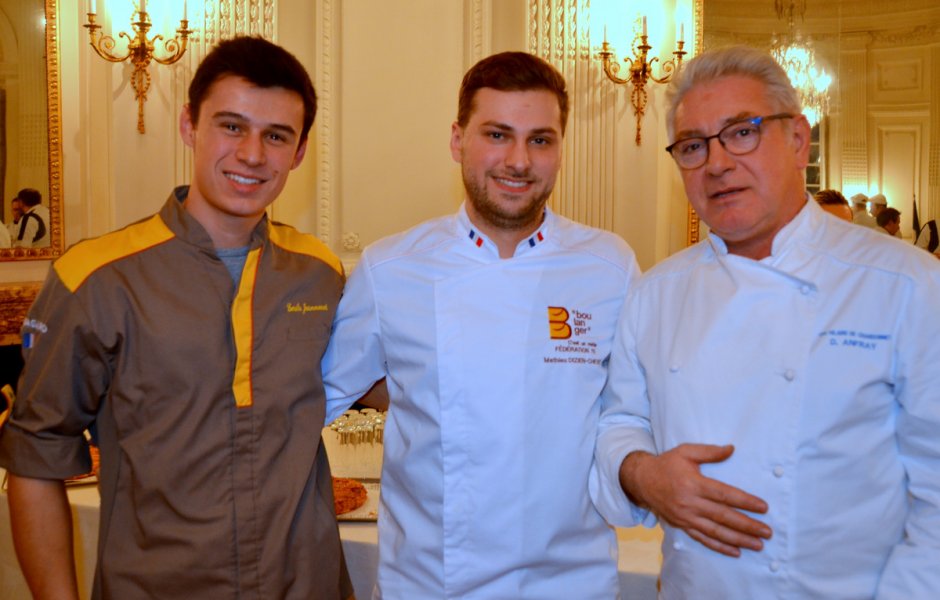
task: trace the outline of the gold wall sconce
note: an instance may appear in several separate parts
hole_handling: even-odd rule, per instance
[[[96,0],[89,0],[87,16],[87,23],[83,26],[88,29],[90,45],[99,56],[109,62],[118,63],[129,60],[134,67],[131,82],[138,105],[138,118],[137,129],[141,134],[145,133],[144,114],[144,106],[151,83],[149,68],[151,61],[164,65],[171,65],[180,60],[187,50],[188,39],[193,30],[188,29],[187,10],[187,1],[183,2],[183,14],[175,37],[166,40],[161,33],[148,38],[148,33],[152,26],[151,21],[146,9],[146,0],[139,0],[131,19],[132,34],[122,31],[118,33],[118,38],[126,38],[128,42],[127,51],[122,55],[114,54],[116,42],[114,37],[101,33],[101,25],[96,22]],[[161,42],[165,51],[165,56],[157,56],[154,51],[156,43]]]
[[[647,59],[651,46],[648,41],[646,16],[642,20],[642,32],[638,37],[640,42],[633,47],[633,57],[624,57],[623,62],[627,64],[628,76],[624,78],[619,77],[620,65],[617,61],[611,45],[607,40],[606,29],[602,46],[596,57],[602,61],[603,71],[610,80],[617,84],[630,84],[632,88],[630,97],[636,119],[636,129],[635,142],[638,147],[641,143],[641,125],[648,101],[647,86],[648,81],[662,84],[670,81],[672,77],[681,67],[683,58],[687,53],[684,49],[684,25],[680,23],[676,50],[672,53],[674,58],[660,64],[660,78],[653,74],[654,65],[660,58]]]

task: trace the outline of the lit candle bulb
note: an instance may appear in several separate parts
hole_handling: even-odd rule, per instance
[[[645,38],[647,35],[647,20],[646,16],[642,16],[642,34]]]
[[[88,12],[92,14],[96,14],[96,0],[89,0],[89,5]]]
[[[684,23],[680,21],[679,28],[679,32],[678,41],[683,42],[684,40]]]

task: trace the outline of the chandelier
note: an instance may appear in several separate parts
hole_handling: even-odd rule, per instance
[[[817,62],[812,43],[808,38],[804,39],[796,29],[793,18],[798,15],[802,22],[806,7],[806,0],[775,0],[775,8],[778,19],[787,16],[788,24],[788,32],[780,37],[774,36],[771,47],[771,52],[775,59],[787,73],[792,84],[796,88],[803,106],[803,112],[812,126],[816,124],[828,113],[829,105],[828,89],[832,82],[832,77]]]

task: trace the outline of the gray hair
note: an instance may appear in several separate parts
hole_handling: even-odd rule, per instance
[[[684,97],[693,87],[727,76],[743,76],[752,78],[766,85],[768,98],[774,106],[775,112],[788,112],[797,115],[802,112],[801,102],[786,73],[768,52],[746,46],[733,46],[705,52],[684,64],[668,86],[666,94],[667,111],[666,115],[669,140],[674,141],[674,121],[677,108]]]

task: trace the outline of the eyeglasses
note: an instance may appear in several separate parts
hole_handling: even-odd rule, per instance
[[[725,150],[734,155],[743,155],[754,151],[760,144],[761,124],[766,121],[794,118],[793,114],[783,113],[766,116],[762,116],[746,119],[728,124],[716,134],[705,137],[692,137],[679,140],[665,148],[682,169],[695,169],[705,164],[709,155],[709,141],[716,138]]]

